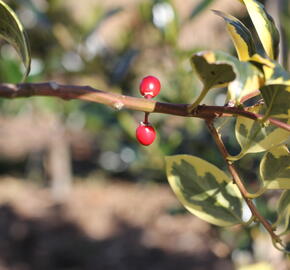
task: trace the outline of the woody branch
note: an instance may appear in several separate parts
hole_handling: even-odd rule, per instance
[[[55,82],[46,82],[42,83],[38,83],[0,84],[0,97],[12,99],[14,98],[38,96],[44,96],[57,97],[66,100],[76,99],[103,104],[111,107],[117,110],[125,109],[154,113],[161,113],[175,115],[177,116],[201,118],[206,120],[224,116],[230,116],[237,115],[255,120],[263,118],[263,116],[240,108],[223,106],[214,106],[200,105],[191,110],[189,104],[179,104],[159,102],[153,100],[128,96],[99,90],[89,86],[65,85],[59,84]],[[268,118],[269,122],[274,125],[284,129],[290,132],[290,125],[273,118]]]

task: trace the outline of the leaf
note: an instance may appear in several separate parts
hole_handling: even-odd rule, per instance
[[[240,103],[242,98],[250,93],[255,91],[259,88],[262,81],[262,74],[259,69],[250,63],[240,61],[236,58],[228,54],[218,51],[204,51],[193,55],[191,59],[191,62],[204,85],[204,89],[192,106],[193,107],[199,104],[206,94],[211,88],[222,87],[228,85],[228,99],[235,103]]]
[[[267,111],[265,115],[265,117],[274,116],[272,117],[278,118],[282,118],[289,119],[290,117],[290,86],[282,85],[268,85],[270,86],[265,86],[260,89],[262,95],[266,105],[267,105]]]
[[[235,129],[235,134],[241,148],[241,152],[236,156],[232,156],[228,159],[234,160],[238,160],[246,154],[251,153],[256,153],[266,151],[286,141],[289,137],[289,132],[285,130],[272,125],[268,125],[267,123],[262,123],[261,121],[253,120],[244,117],[238,116],[237,119]],[[250,108],[249,111],[256,113],[263,114],[266,109],[263,105],[257,105]],[[286,119],[280,120],[283,122],[287,121]],[[288,119],[288,125],[290,123],[290,119]]]
[[[195,17],[208,7],[213,1],[214,0],[204,0],[200,2],[192,11],[190,15],[189,19],[193,19]]]
[[[204,51],[192,55],[191,59],[191,63],[195,69],[200,78],[203,83],[205,88],[208,89],[226,86],[230,82],[234,80],[236,76],[232,66],[230,63],[234,61],[234,57],[231,56],[222,52]]]
[[[279,213],[283,213],[288,209],[286,208],[290,208],[290,190],[285,190],[282,194],[279,200],[278,207],[278,211]]]
[[[221,11],[213,10],[214,13],[219,16],[223,18],[226,22],[228,31],[235,46],[238,56],[241,61],[247,61],[251,56],[255,54],[256,50],[252,35],[248,28],[239,20],[233,16],[230,15],[222,12]]]
[[[254,54],[254,55],[250,57],[249,61],[258,67],[264,74],[265,85],[276,85],[280,84],[290,86],[290,76],[289,72],[284,69],[280,64],[275,61],[268,58],[262,56],[258,54]]]
[[[29,75],[31,61],[30,50],[28,40],[24,29],[16,14],[14,12],[7,4],[0,0],[0,36],[4,39],[15,48],[18,54],[19,54],[26,69],[24,77],[25,78]]]
[[[273,68],[266,66],[264,66],[265,81],[265,85],[260,90],[263,98],[267,106],[267,116],[273,116],[277,118],[290,118],[290,75],[282,66],[277,63],[276,62]]]
[[[273,116],[277,118],[290,118],[290,74],[279,64],[269,59],[268,59],[256,54],[250,58],[251,62],[256,65],[260,65],[260,69],[262,69],[264,74],[264,85],[260,89],[261,94],[266,104],[267,108],[265,119],[270,116]]]
[[[272,60],[266,57],[263,57],[262,55],[255,53],[257,54],[252,55],[248,61],[249,61],[258,66],[259,66],[259,67],[262,71],[264,67],[268,67],[273,69],[275,66],[275,62]]]
[[[278,217],[276,222],[275,225],[281,225],[284,227],[282,233],[280,234],[284,234],[290,231],[290,190],[285,190],[280,197],[278,205]]]
[[[260,164],[260,174],[266,188],[269,189],[290,189],[290,154],[287,146],[279,146],[272,149],[265,154]]]
[[[288,208],[289,209],[285,212],[284,221],[284,228],[282,232],[281,231],[280,235],[288,234],[290,231],[290,209]]]
[[[265,85],[279,85],[277,84],[283,85],[290,86],[290,75],[279,63],[273,62],[272,63],[272,67],[265,65],[263,66],[265,77]]]
[[[242,199],[239,190],[229,177],[222,171],[213,165],[197,157],[186,155],[178,155],[176,156],[166,157],[166,167],[168,180],[173,190],[180,201],[188,211],[202,219],[213,224],[221,226],[228,226],[236,224],[243,223],[242,218]]]
[[[266,53],[271,59],[277,59],[279,51],[279,39],[280,41],[279,33],[272,18],[266,11],[263,4],[262,4],[256,0],[243,0],[243,2],[246,7],[248,12],[257,32]]]
[[[266,262],[258,262],[260,263],[256,263],[242,266],[237,269],[239,270],[274,270],[274,269],[270,263]]]

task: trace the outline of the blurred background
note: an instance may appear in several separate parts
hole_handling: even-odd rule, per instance
[[[139,145],[135,138],[135,129],[144,116],[142,112],[124,111],[117,112],[100,104],[78,101],[64,101],[56,98],[34,97],[28,99],[0,100],[0,203],[0,269],[26,270],[59,269],[114,269],[118,270],[149,269],[219,270],[236,269],[289,269],[290,265],[282,254],[274,249],[268,235],[256,226],[246,229],[239,227],[222,229],[208,224],[189,214],[181,207],[168,186],[164,168],[164,156],[176,154],[190,154],[198,156],[224,169],[224,164],[202,120],[154,114],[150,114],[150,121],[159,133],[157,139],[150,148]],[[32,54],[32,67],[28,82],[55,81],[63,84],[80,85],[89,85],[98,89],[139,97],[139,81],[148,74],[159,77],[163,88],[157,99],[164,102],[191,103],[199,93],[201,86],[189,63],[189,57],[195,52],[207,49],[216,49],[235,54],[233,46],[225,28],[224,22],[212,13],[210,9],[218,9],[236,16],[252,27],[243,7],[238,1],[226,0],[79,0],[12,0],[6,1],[18,15],[28,32]],[[1,40],[0,55],[0,81],[14,83],[21,81],[23,69],[13,48]],[[239,169],[250,190],[255,190],[260,155],[249,155],[239,162]],[[286,0],[266,3],[269,11],[281,26],[290,23],[290,3]],[[269,196],[255,201],[261,212],[270,220],[275,220],[276,192],[270,192]],[[233,124],[230,120],[224,128],[224,139],[232,154],[240,152],[233,134]],[[216,89],[207,98],[205,104],[223,105],[225,100],[225,89]],[[285,27],[284,32],[285,42],[290,40],[290,29]]]

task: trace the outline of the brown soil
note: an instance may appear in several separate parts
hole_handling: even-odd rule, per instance
[[[208,224],[190,215],[171,215],[169,210],[176,209],[179,205],[169,188],[161,186],[146,186],[123,183],[99,184],[77,184],[62,204],[57,204],[52,200],[48,189],[41,189],[31,184],[19,180],[3,179],[0,184],[0,269],[34,270],[73,269],[104,269],[108,270],[163,269],[198,270],[209,269],[220,270],[235,269],[229,259],[230,248],[215,237],[212,229]]]

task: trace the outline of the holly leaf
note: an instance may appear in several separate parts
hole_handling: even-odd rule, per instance
[[[252,21],[258,34],[260,40],[267,55],[272,59],[277,59],[279,51],[279,42],[280,38],[278,30],[274,23],[273,18],[269,15],[265,9],[264,5],[256,0],[242,0],[242,1],[246,7]]]
[[[283,129],[277,127],[273,125],[269,125],[267,122],[263,122],[246,118],[238,115],[236,123],[235,132],[236,138],[241,147],[241,151],[238,155],[234,156],[230,156],[229,159],[233,160],[237,160],[241,158],[245,155],[249,153],[256,153],[266,151],[286,141],[289,137],[289,132]],[[251,107],[248,111],[255,113],[261,114],[263,115],[267,109],[262,104]],[[290,125],[290,119],[281,119],[280,122],[286,122]]]
[[[260,164],[260,174],[266,188],[269,189],[290,189],[290,154],[287,146],[279,146],[272,149],[265,154]],[[285,204],[281,202],[281,208]]]
[[[228,86],[228,99],[235,103],[239,104],[242,98],[257,90],[260,87],[263,75],[257,67],[248,62],[242,62],[230,55],[219,51],[203,51],[193,55],[191,58],[191,63],[199,76],[204,86],[203,90],[197,100],[192,104],[192,108],[198,105],[210,89],[220,87]]]
[[[30,50],[28,40],[24,29],[20,21],[17,16],[11,8],[6,4],[0,0],[0,37],[1,37],[14,47],[17,52],[21,58],[22,61],[26,69],[24,77],[25,78],[29,75],[31,61]]]
[[[242,198],[238,189],[233,183],[231,179],[222,171],[215,166],[197,157],[186,155],[178,155],[174,156],[166,157],[166,167],[168,180],[171,187],[179,200],[188,211],[202,219],[210,223],[220,226],[228,226],[243,223],[242,218]]]
[[[247,61],[251,56],[255,54],[256,50],[252,35],[249,29],[239,20],[233,16],[230,15],[220,11],[214,10],[212,11],[217,15],[221,17],[225,20],[227,27],[227,29],[230,35],[236,49],[238,56],[238,58],[242,61]]]

